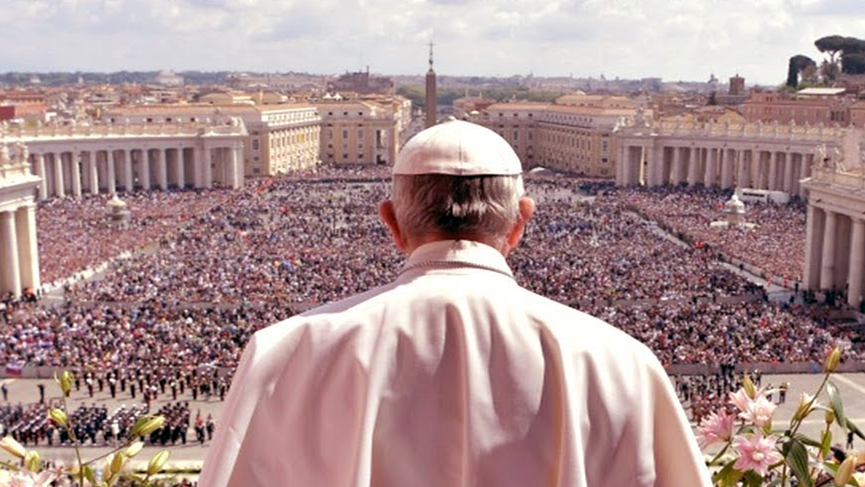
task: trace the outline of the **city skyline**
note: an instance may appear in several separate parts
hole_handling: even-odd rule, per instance
[[[422,74],[426,69],[426,49],[430,38],[436,42],[436,71],[442,75],[508,76],[516,74],[526,75],[625,78],[660,77],[666,80],[706,81],[712,73],[722,80],[739,73],[751,83],[778,85],[785,79],[788,57],[803,53],[820,62],[824,56],[812,45],[815,39],[830,34],[853,35],[865,29],[865,18],[854,0],[768,0],[760,2],[701,0],[583,0],[533,2],[466,0],[372,0],[307,2],[251,0],[169,0],[145,1],[82,0],[57,3],[39,0],[13,0],[0,4],[0,15],[11,20],[9,38],[19,40],[0,46],[0,61],[8,71],[117,71],[121,70],[290,71],[325,74],[364,69],[391,75]]]

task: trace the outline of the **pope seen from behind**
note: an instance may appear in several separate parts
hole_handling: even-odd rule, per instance
[[[448,121],[420,132],[405,145],[393,168],[392,199],[380,204],[379,213],[397,248],[409,257],[395,281],[347,299],[317,308],[259,331],[248,344],[232,384],[222,418],[199,481],[200,487],[535,486],[572,487],[709,486],[709,475],[686,418],[662,366],[648,348],[604,322],[523,289],[515,281],[505,257],[517,246],[536,206],[524,193],[520,161],[508,143],[493,131],[468,122]]]

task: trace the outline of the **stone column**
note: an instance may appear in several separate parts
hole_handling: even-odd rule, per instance
[[[98,164],[97,161],[98,151],[90,151],[88,160],[89,180],[89,187],[91,195],[98,195],[99,191]]]
[[[801,184],[800,180],[805,178],[809,176],[808,158],[808,154],[802,153],[800,156],[801,163],[800,164],[798,177],[795,182],[799,196],[804,198],[806,194],[806,188]]]
[[[853,307],[858,306],[863,294],[863,271],[865,271],[865,220],[853,218],[849,263],[848,278],[849,291],[848,294],[848,304]]]
[[[716,174],[716,149],[711,147],[706,149],[706,165],[705,170],[703,174],[704,182],[704,187],[711,187],[715,184]]]
[[[83,163],[83,152],[79,151],[70,153],[70,161],[72,169],[72,192],[75,197],[80,197],[82,194],[81,171],[81,166]]]
[[[731,161],[735,164],[737,161],[739,164],[738,170],[736,174],[736,188],[746,188],[749,186],[748,175],[748,164],[745,158],[745,150],[736,150],[736,158]]]
[[[805,246],[803,283],[806,289],[816,291],[820,289],[820,280],[824,222],[825,218],[823,210],[809,204],[807,208],[806,229],[806,241]]]
[[[179,189],[184,188],[186,184],[185,179],[185,166],[182,147],[175,150],[176,152],[177,181],[177,185]]]
[[[200,189],[204,187],[204,182],[203,157],[201,148],[195,148],[192,150],[193,162],[192,166],[194,171],[193,177],[194,185],[195,189]]]
[[[777,190],[777,175],[778,171],[777,162],[777,154],[774,150],[770,152],[769,163],[768,190],[775,191]]]
[[[151,188],[150,166],[149,149],[141,149],[140,170],[140,177],[142,188],[145,190],[150,190]]]
[[[213,187],[212,162],[212,156],[210,148],[205,147],[203,151],[202,163],[203,167],[203,183],[205,188],[210,189]]]
[[[14,215],[13,211],[2,211],[0,214],[0,261],[3,265],[0,268],[0,293],[4,293],[11,292],[15,298],[21,297],[21,284],[19,262],[17,246],[16,229]]]
[[[690,159],[688,169],[687,182],[689,186],[695,186],[699,179],[700,157],[701,148],[696,147],[692,146],[690,149],[690,153],[689,155]]]
[[[36,171],[41,179],[39,184],[38,191],[39,200],[45,200],[48,196],[48,174],[46,173],[45,166],[44,155],[41,153],[34,154]]]
[[[124,149],[124,187],[126,192],[129,193],[133,191],[134,187],[133,173],[132,154],[132,149]]]
[[[625,159],[623,154],[624,152],[624,143],[619,142],[617,148],[616,171],[616,186],[625,186]]]
[[[835,256],[836,246],[837,222],[837,214],[833,211],[825,210],[826,215],[824,233],[821,264],[820,285],[821,289],[834,289]]]
[[[649,187],[659,186],[660,184],[662,165],[658,152],[653,145],[651,148],[646,148],[647,164],[648,173],[647,177],[648,181],[647,182]],[[661,151],[661,156],[664,154]]]
[[[168,181],[167,174],[166,153],[166,149],[160,148],[156,150],[157,181],[159,186],[162,191],[167,190],[168,186],[167,181]]]
[[[15,214],[15,221],[17,233],[17,246],[19,262],[21,286],[30,289],[35,293],[41,285],[40,278],[37,241],[36,232],[36,206],[32,204],[28,204],[18,208]]]
[[[733,167],[736,162],[736,158],[731,149],[721,149],[721,187],[725,189],[729,189],[733,187]]]
[[[783,184],[782,191],[789,193],[793,193],[793,153],[789,152],[785,153],[784,169]]]
[[[116,167],[119,160],[118,151],[114,150],[111,150],[106,153],[108,191],[110,195],[116,195]]]
[[[672,149],[672,168],[671,181],[672,185],[676,186],[680,184],[683,180],[683,166],[682,168],[683,161],[681,155],[682,148],[674,146]]]
[[[240,189],[242,186],[242,167],[240,167],[242,156],[239,149],[233,148],[228,148],[229,175],[232,189]]]
[[[65,197],[65,193],[63,173],[62,162],[62,153],[53,153],[54,184],[55,188],[55,196],[62,198]]]

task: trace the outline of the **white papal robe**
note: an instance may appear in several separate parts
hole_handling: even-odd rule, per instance
[[[248,345],[237,370],[199,481],[199,487],[303,486],[307,487],[584,486],[598,487],[655,486],[709,486],[709,476],[685,415],[662,366],[646,347],[609,324],[518,287],[501,253],[486,245],[464,240],[435,242],[418,247],[395,282],[346,300],[326,305],[257,332]]]

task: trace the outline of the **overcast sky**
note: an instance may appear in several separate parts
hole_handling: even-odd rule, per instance
[[[785,80],[787,58],[800,53],[819,60],[823,57],[813,46],[814,39],[832,34],[865,36],[865,2],[859,0],[295,0],[0,0],[0,19],[4,20],[4,42],[0,43],[0,70],[75,71],[157,70],[164,69],[291,71],[338,73],[370,66],[373,72],[392,74],[422,74],[426,71],[427,42],[436,42],[436,72],[446,75],[496,75],[529,74],[552,76],[662,77],[666,80],[707,80],[711,72],[723,80],[739,71],[748,81],[774,85]]]

